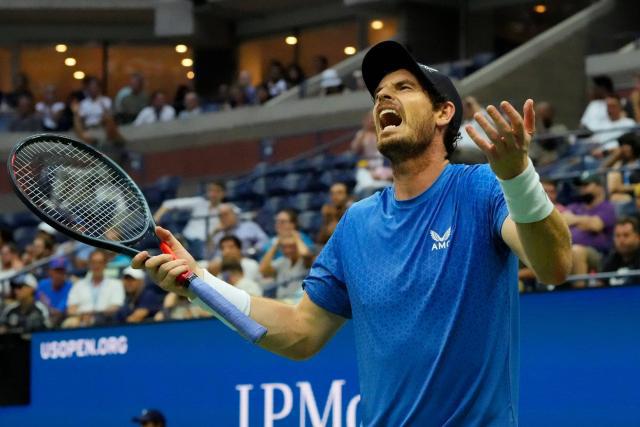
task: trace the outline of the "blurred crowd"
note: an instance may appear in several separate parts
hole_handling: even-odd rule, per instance
[[[580,120],[580,129],[572,131],[556,121],[554,106],[540,99],[536,106],[537,134],[529,151],[543,179],[543,186],[570,228],[573,241],[573,280],[553,289],[614,286],[639,282],[637,277],[626,273],[640,269],[640,134],[637,125],[640,115],[640,74],[634,88],[624,96],[615,91],[610,78],[603,76],[594,77],[591,99]],[[157,223],[162,224],[176,211],[188,211],[189,219],[181,230],[173,229],[192,253],[197,254],[201,266],[222,279],[255,295],[279,299],[291,303],[299,301],[303,293],[302,282],[323,245],[327,242],[340,219],[352,203],[392,183],[392,172],[387,160],[377,151],[375,130],[371,115],[367,115],[351,143],[351,152],[357,159],[352,182],[331,182],[319,213],[320,223],[312,234],[299,226],[298,211],[286,205],[268,211],[265,217],[227,201],[225,182],[209,182],[203,196],[165,200],[153,215]],[[0,331],[24,332],[53,327],[68,328],[95,325],[208,317],[210,313],[173,294],[167,294],[148,280],[144,272],[129,268],[129,258],[78,243],[70,250],[53,228],[41,224],[32,242],[19,248],[11,239],[11,229],[0,232]],[[104,110],[114,108],[111,123],[129,120],[136,122],[160,120],[164,113],[154,108],[149,114],[142,95],[143,77],[134,75],[128,90],[121,91],[113,102],[100,94],[99,81],[89,78],[86,83],[87,98],[71,104],[72,122],[82,121],[82,129],[105,124]],[[463,130],[456,153],[451,160],[455,162],[480,163],[485,161]],[[551,289],[538,281],[525,264],[519,273],[521,291]],[[468,96],[464,101],[464,119],[471,123],[474,114],[485,111],[479,100]],[[187,90],[179,116],[197,114],[197,95]],[[165,94],[155,93],[151,101],[171,109],[167,117],[174,115],[176,108],[167,106]],[[273,91],[286,90],[287,82],[279,84],[274,67]],[[593,273],[614,271],[618,277],[601,278]],[[118,134],[116,125],[110,137],[117,142]],[[239,80],[250,81],[250,77],[242,73]],[[59,106],[51,110],[62,111],[67,107]],[[25,99],[24,93],[15,99]]]
[[[13,90],[7,93],[0,93],[0,131],[21,132],[53,131],[60,132],[74,130],[79,136],[86,136],[86,131],[96,128],[130,124],[136,126],[193,117],[205,112],[222,111],[248,106],[260,105],[294,87],[298,87],[299,97],[306,96],[306,74],[296,62],[286,66],[274,59],[270,63],[264,82],[254,86],[251,74],[245,70],[240,70],[234,82],[219,85],[216,94],[205,96],[197,93],[191,81],[177,87],[172,100],[167,93],[160,90],[149,91],[145,77],[139,73],[132,73],[129,84],[119,89],[113,100],[104,94],[101,81],[93,76],[86,76],[82,82],[82,88],[69,94],[63,99],[54,85],[47,85],[41,94],[33,94],[27,74],[22,73],[17,76]],[[335,70],[329,67],[328,58],[318,55],[314,59],[312,75],[321,75],[319,95],[331,95],[351,89],[364,90],[364,84],[360,75],[355,74],[347,86]]]

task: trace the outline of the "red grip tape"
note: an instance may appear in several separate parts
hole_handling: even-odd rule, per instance
[[[161,251],[165,254],[167,254],[171,255],[174,260],[178,258],[176,256],[175,254],[169,245],[165,242],[161,242],[159,246],[160,246]],[[192,275],[192,271],[188,271],[184,273],[182,273],[179,277],[178,275],[178,280],[180,283],[184,283],[188,281],[188,278]]]

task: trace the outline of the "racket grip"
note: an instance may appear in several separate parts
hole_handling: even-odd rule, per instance
[[[174,258],[172,259],[177,259],[176,255],[167,243],[163,241],[159,245],[161,250],[164,254],[168,254],[172,256]],[[192,273],[188,271],[178,276],[177,280],[181,283],[187,283]]]
[[[238,331],[239,334],[253,343],[257,342],[267,333],[267,329],[239,310],[236,306],[232,304],[218,292],[192,272],[189,271],[182,274],[178,277],[178,281],[189,285],[189,289],[208,306]],[[175,260],[177,258],[169,245],[165,242],[161,242],[159,246],[163,253],[172,255]]]
[[[235,328],[239,334],[253,343],[257,343],[267,332],[267,329],[239,310],[236,306],[232,304],[218,292],[197,276],[191,272],[191,276],[188,280],[190,283],[189,289],[208,306],[223,318],[227,322]]]

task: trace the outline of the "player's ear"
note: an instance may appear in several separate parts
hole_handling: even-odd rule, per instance
[[[446,101],[441,104],[439,108],[434,112],[435,117],[437,126],[445,126],[449,124],[453,117],[455,113],[455,107],[452,101]]]

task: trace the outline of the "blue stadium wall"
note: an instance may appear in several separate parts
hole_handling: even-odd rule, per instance
[[[122,327],[62,331],[34,334],[31,348],[31,405],[0,408],[0,426],[103,426],[132,425],[130,419],[144,408],[159,408],[166,414],[169,426],[299,426],[308,425],[359,426],[357,379],[351,325],[347,325],[316,358],[302,363],[285,360],[248,344],[213,319]],[[640,285],[619,288],[523,295],[521,299],[521,367],[520,426],[640,426]]]

